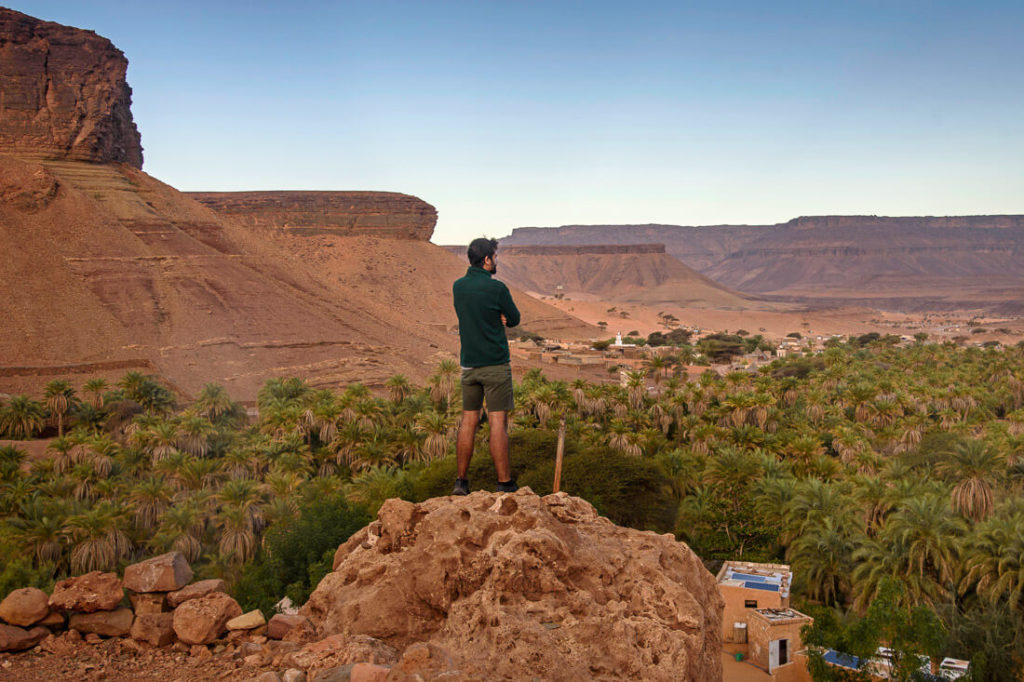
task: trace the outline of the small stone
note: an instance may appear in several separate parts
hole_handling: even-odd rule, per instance
[[[57,629],[61,628],[65,625],[66,621],[64,614],[59,611],[51,610],[45,618],[41,620],[38,624],[52,629]]]
[[[267,635],[269,639],[283,639],[293,628],[310,623],[304,616],[298,615],[275,614],[271,618],[268,624]]]
[[[230,630],[252,630],[266,624],[266,620],[261,611],[257,609],[243,614],[232,619],[227,622],[226,627]]]
[[[51,633],[46,628],[39,626],[34,627],[30,630],[26,630],[17,626],[5,625],[0,624],[0,652],[7,651],[22,651],[34,647],[45,639]]]
[[[178,590],[187,585],[193,574],[188,562],[180,552],[170,552],[126,567],[124,573],[124,587],[137,593],[168,592]]]
[[[166,611],[166,592],[158,592],[140,593],[130,592],[129,597],[134,611],[137,615],[146,614],[154,614]]]
[[[37,623],[44,619],[50,612],[48,601],[49,597],[44,591],[33,587],[28,587],[14,590],[0,602],[0,619],[11,625],[22,627],[27,627]]]
[[[263,673],[256,677],[255,682],[282,682],[281,678],[276,672],[272,671],[268,671]]]
[[[282,682],[306,682],[306,673],[300,669],[290,668],[283,673],[282,678]]]
[[[345,664],[343,665],[317,671],[314,676],[312,682],[350,682],[351,678],[351,672],[354,666],[353,664]]]
[[[193,645],[190,649],[190,655],[195,658],[202,659],[211,658],[212,654],[208,647],[201,645]]]
[[[103,641],[103,638],[99,635],[95,633],[89,633],[84,636],[84,641],[88,644],[94,645],[99,644]]]
[[[390,668],[370,663],[356,663],[352,668],[350,675],[350,682],[386,682]]]
[[[240,646],[239,651],[242,656],[247,656],[260,653],[263,651],[263,647],[258,644],[246,642]]]
[[[243,662],[247,665],[255,667],[261,666],[263,663],[263,656],[260,654],[252,654],[247,656],[243,657]]]

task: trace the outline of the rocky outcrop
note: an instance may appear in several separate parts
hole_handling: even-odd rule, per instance
[[[417,505],[392,498],[383,505],[375,522],[354,535],[336,551],[333,571],[323,579],[301,611],[312,621],[319,637],[370,636],[400,650],[428,642],[449,652],[466,678],[572,680],[587,679],[708,680],[721,678],[720,629],[722,602],[713,578],[690,549],[670,536],[618,527],[599,515],[587,501],[560,493],[541,498],[522,488],[517,494],[474,493],[463,498],[435,498]]]
[[[272,191],[268,192],[196,192],[187,194],[217,212],[249,227],[277,230],[300,236],[364,234],[383,237],[429,241],[437,222],[437,212],[433,206],[413,196],[390,192],[297,191]]]
[[[140,136],[131,115],[131,90],[125,79],[128,60],[109,40],[89,31],[43,21],[6,8],[0,8],[0,130],[0,153],[48,159],[65,159],[99,162],[122,162],[141,169],[143,160]]]

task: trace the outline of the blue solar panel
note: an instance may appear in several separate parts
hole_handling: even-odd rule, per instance
[[[752,582],[745,582],[744,587],[757,590],[777,592],[780,591],[780,587],[778,585],[774,585],[762,583]]]
[[[823,657],[826,662],[838,666],[851,669],[858,669],[860,664],[860,659],[855,656],[835,651],[830,649],[825,653]]]
[[[746,581],[760,582],[764,582],[767,580],[764,576],[734,572],[731,577],[734,578]]]

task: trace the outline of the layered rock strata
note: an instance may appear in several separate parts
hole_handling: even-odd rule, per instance
[[[393,192],[293,191],[270,191],[266,192],[195,192],[187,194],[220,214],[249,227],[279,230],[298,236],[338,235],[343,236],[364,234],[383,237],[429,241],[436,223],[438,214],[435,208],[417,197]]]
[[[40,20],[6,8],[0,10],[0,153],[46,159],[60,159],[99,162],[122,162],[141,169],[143,161],[141,139],[131,114],[131,90],[126,81],[127,58],[109,40],[89,31]]]
[[[830,216],[802,217],[776,225],[717,225],[698,227],[670,225],[575,225],[556,228],[519,228],[502,241],[502,249],[557,245],[664,243],[669,254],[722,285],[744,292],[798,302],[866,305],[900,310],[984,308],[1010,314],[1024,312],[1019,296],[1024,283],[1024,216],[1016,215],[934,217]]]

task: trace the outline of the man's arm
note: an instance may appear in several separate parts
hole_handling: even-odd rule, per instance
[[[506,326],[511,328],[517,326],[520,322],[520,313],[515,304],[507,287],[503,287],[503,293],[501,299],[501,303],[502,313],[504,317]]]

